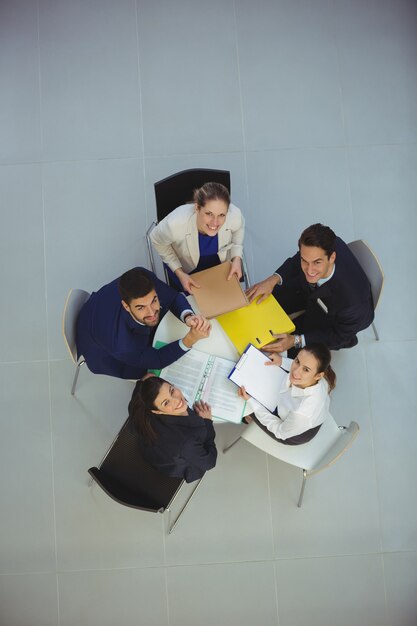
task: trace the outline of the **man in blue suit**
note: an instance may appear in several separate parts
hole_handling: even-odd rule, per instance
[[[143,268],[138,267],[128,271],[119,278],[104,286],[97,292],[93,292],[81,310],[78,318],[76,339],[78,355],[83,356],[89,369],[94,373],[104,374],[126,379],[137,379],[142,377],[148,369],[161,369],[178,359],[200,339],[207,337],[210,331],[210,323],[203,317],[194,313],[184,296],[161,281],[151,272]],[[152,343],[156,328],[169,309],[183,322],[188,331],[182,340],[175,341],[159,349],[152,348]]]
[[[356,333],[370,325],[374,317],[374,309],[369,281],[355,257],[346,244],[328,227],[321,224],[314,224],[303,231],[298,243],[299,251],[280,266],[273,275],[249,289],[248,294],[250,300],[257,298],[261,301],[272,293],[288,315],[302,310],[304,313],[295,319],[296,331],[293,335],[286,334],[276,335],[277,341],[265,347],[266,351],[282,351],[300,347],[312,342],[321,342],[331,349],[349,348],[357,344]]]

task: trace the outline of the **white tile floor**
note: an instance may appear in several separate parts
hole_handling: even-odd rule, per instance
[[[0,192],[1,203],[0,262],[3,285],[0,334],[0,482],[2,507],[0,529],[0,626],[215,626],[334,626],[416,626],[417,544],[415,359],[417,318],[415,293],[417,212],[416,3],[412,0],[298,0],[213,0],[120,0],[3,0],[0,6]],[[333,356],[339,383],[331,404],[338,424],[358,421],[362,430],[352,449],[328,472],[310,480],[302,509],[296,507],[301,472],[267,457],[243,441],[219,459],[216,469],[208,474],[173,535],[166,537],[162,517],[118,506],[96,487],[88,488],[87,468],[98,462],[124,420],[132,387],[128,382],[81,372],[76,398],[69,394],[73,371],[60,334],[60,318],[66,292],[71,286],[93,290],[136,264],[147,264],[144,231],[154,216],[153,182],[187,167],[217,167],[231,170],[233,201],[243,209],[247,222],[246,253],[254,280],[271,273],[294,248],[302,227],[319,220],[329,224],[345,239],[365,238],[378,254],[387,278],[376,321],[382,340],[377,344],[370,329],[361,334],[358,347]],[[236,436],[236,427],[218,427],[218,449]]]

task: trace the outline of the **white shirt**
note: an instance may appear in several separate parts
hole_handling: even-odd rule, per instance
[[[194,311],[191,309],[186,309],[181,313],[180,318],[183,323],[185,323],[184,320],[186,315],[190,314],[195,315]],[[181,338],[179,341],[179,345],[181,349],[185,352],[189,351],[190,349],[183,342]],[[129,312],[133,320],[138,324],[142,326],[146,326],[147,325],[142,322],[141,322],[134,317],[130,311]]]
[[[285,440],[291,437],[298,435],[322,424],[329,414],[329,408],[330,400],[328,383],[323,377],[313,386],[303,389],[291,385],[288,373],[281,386],[278,407],[279,418],[271,413],[256,400],[252,397],[248,402],[249,408],[254,412],[257,419],[273,433],[277,438]],[[285,370],[291,367],[292,359],[282,358],[282,366]]]

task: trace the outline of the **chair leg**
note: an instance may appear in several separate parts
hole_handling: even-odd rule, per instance
[[[175,528],[180,518],[190,502],[201,483],[204,477],[204,474],[203,477],[198,480],[197,484],[190,495],[181,509],[179,513],[171,526],[169,527],[168,534],[171,534]],[[172,510],[168,509],[169,515],[169,522],[170,524],[171,511]]]
[[[375,337],[376,341],[379,341],[379,336],[375,325],[373,321],[372,323],[372,327]]]
[[[224,454],[230,450],[241,438],[241,436],[240,436],[229,445],[225,448],[224,447],[223,452]]]
[[[74,397],[77,382],[80,370],[80,368],[85,362],[85,360],[83,359],[78,363],[77,363],[74,377],[71,389],[71,395],[73,395]]]
[[[150,234],[153,229],[156,225],[156,222],[152,222],[146,233],[146,239],[148,251],[149,259],[151,267],[151,271],[155,274],[156,273],[155,268],[155,264],[153,254],[152,244],[150,238]]]
[[[245,258],[243,256],[242,261],[242,270],[244,281],[245,281],[246,289],[249,289],[251,286],[249,274]]]
[[[300,508],[301,506],[304,494],[305,487],[307,479],[307,471],[305,470],[303,470],[303,480],[302,484],[299,498],[297,507]]]
[[[166,284],[169,286],[170,286],[170,282],[168,272],[167,265],[165,264],[164,263],[163,267],[165,279]]]

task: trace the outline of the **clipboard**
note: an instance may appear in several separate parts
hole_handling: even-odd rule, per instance
[[[191,274],[192,278],[201,286],[198,288],[191,287],[191,292],[195,299],[200,312],[208,319],[210,319],[246,306],[249,302],[236,275],[233,275],[229,281],[227,279],[231,266],[231,261],[227,261],[216,266]]]
[[[249,344],[244,351],[241,357],[229,375],[229,379],[237,385],[245,387],[247,393],[253,397],[272,413],[276,409],[279,401],[280,392],[282,385],[286,378],[287,372],[275,365],[268,366],[264,363],[269,359],[263,353],[251,344]]]
[[[274,340],[273,334],[286,333],[290,334],[295,331],[295,326],[293,322],[288,316],[274,297],[270,294],[262,303],[257,304],[256,299],[250,304],[237,310],[217,316],[218,321],[237,349],[239,353],[243,352],[248,344],[253,344],[256,348],[261,348]]]

